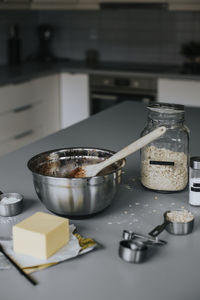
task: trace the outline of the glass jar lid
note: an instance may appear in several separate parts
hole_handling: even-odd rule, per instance
[[[184,105],[175,104],[163,103],[152,103],[154,104],[150,104],[147,108],[152,111],[160,113],[169,114],[185,113],[184,112]]]

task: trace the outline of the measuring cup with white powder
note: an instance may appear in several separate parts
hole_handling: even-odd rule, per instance
[[[3,216],[7,217],[8,216],[13,216],[18,214],[22,212],[23,206],[23,196],[18,193],[4,193],[0,192],[0,215]]]

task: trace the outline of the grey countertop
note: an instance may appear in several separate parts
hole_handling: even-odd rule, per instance
[[[139,181],[140,161],[139,152],[128,156],[121,184],[111,206],[104,211],[93,217],[82,220],[71,220],[77,227],[80,233],[84,236],[94,238],[102,247],[78,258],[67,261],[47,269],[33,273],[34,278],[40,283],[35,288],[13,268],[9,270],[0,271],[0,300],[17,300],[26,299],[33,300],[37,299],[48,300],[52,299],[63,300],[67,299],[74,300],[81,299],[86,300],[127,300],[131,299],[140,300],[199,300],[200,289],[199,282],[200,258],[200,208],[188,206],[188,190],[177,193],[167,194],[159,194],[142,188]],[[106,148],[116,151],[138,138],[145,125],[147,116],[145,106],[140,103],[124,102],[73,126],[46,137],[25,147],[0,158],[0,176],[1,188],[4,192],[13,191],[23,194],[25,198],[25,204],[23,214],[10,218],[0,217],[0,236],[7,236],[11,235],[12,226],[37,211],[47,211],[38,199],[34,190],[31,175],[26,165],[28,160],[34,155],[43,151],[63,147],[86,146]],[[166,246],[155,248],[148,260],[141,264],[132,264],[122,261],[118,255],[118,244],[121,238],[123,229],[129,229],[139,233],[146,234],[157,225],[163,221],[163,212],[168,209],[184,207],[195,215],[195,225],[193,233],[187,236],[173,236],[166,232],[161,233],[160,237],[168,242]],[[186,122],[191,131],[190,140],[190,155],[199,155],[200,148],[199,127],[200,108],[186,108]]]
[[[200,80],[200,75],[180,74],[179,66],[170,66],[162,70],[162,67],[159,71],[159,64],[155,72],[150,71],[147,67],[147,71],[139,71],[137,67],[134,69],[134,63],[132,68],[128,67],[127,68],[127,64],[119,63],[109,63],[109,68],[104,63],[99,67],[93,68],[88,66],[84,61],[66,60],[62,60],[55,62],[42,63],[36,62],[30,62],[24,63],[17,65],[4,65],[0,66],[0,86],[10,84],[14,84],[26,81],[34,78],[48,75],[56,73],[66,72],[75,73],[100,74],[112,75],[125,76],[135,76],[161,78],[183,79],[192,80]]]

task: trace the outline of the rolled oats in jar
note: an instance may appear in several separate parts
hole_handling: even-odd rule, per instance
[[[143,186],[149,189],[164,192],[174,192],[183,190],[187,186],[188,180],[188,155],[189,135],[189,131],[184,122],[184,106],[180,105],[161,103],[148,105],[148,121],[147,125],[140,136],[145,135],[160,126],[166,126],[167,130],[165,134],[156,140],[141,149],[141,182]]]

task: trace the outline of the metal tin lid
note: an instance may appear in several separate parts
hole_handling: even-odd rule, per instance
[[[200,169],[200,156],[195,156],[197,157],[191,157],[190,160],[190,167],[194,169]]]

